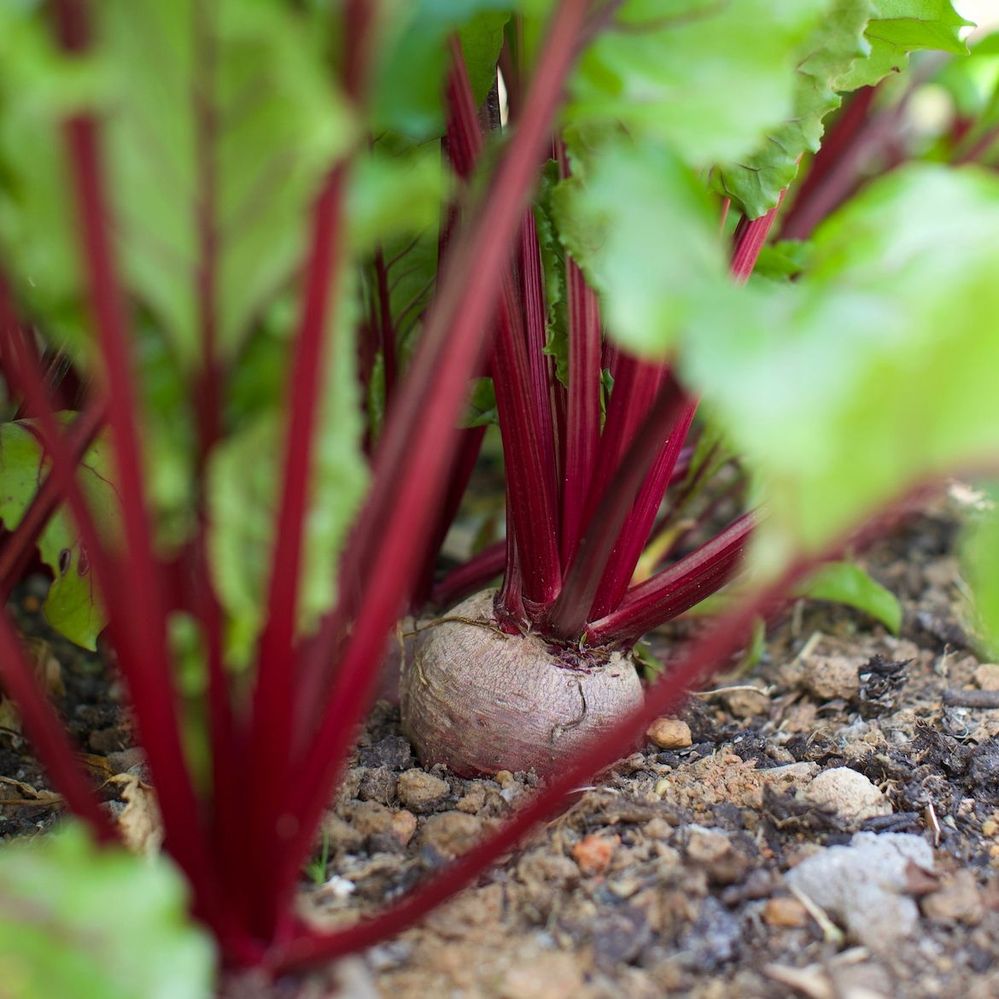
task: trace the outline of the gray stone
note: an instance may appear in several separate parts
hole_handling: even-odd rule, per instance
[[[849,845],[826,848],[806,859],[786,874],[786,882],[803,893],[842,924],[859,943],[882,952],[892,947],[899,939],[911,935],[919,921],[919,911],[914,900],[906,894],[909,881],[907,869],[911,863],[928,871],[933,869],[933,852],[925,840],[912,834],[877,834],[862,832],[854,835]]]

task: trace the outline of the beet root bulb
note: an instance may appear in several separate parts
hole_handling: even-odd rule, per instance
[[[537,634],[509,635],[499,632],[493,614],[493,591],[484,591],[463,601],[438,622],[419,633],[411,660],[404,665],[401,684],[401,708],[404,729],[425,765],[441,763],[461,776],[532,770],[544,776],[595,735],[605,731],[643,703],[642,686],[632,661],[625,653],[567,653],[554,648]]]

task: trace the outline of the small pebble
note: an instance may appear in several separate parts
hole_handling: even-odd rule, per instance
[[[385,766],[365,769],[359,785],[357,796],[362,800],[376,801],[385,804],[391,803],[395,795],[397,780],[395,775]]]
[[[426,821],[421,832],[421,845],[430,847],[443,856],[453,858],[465,852],[473,846],[481,836],[483,823],[478,817],[455,811],[449,811],[430,816]]]
[[[803,794],[808,801],[820,806],[833,809],[840,818],[849,825],[856,826],[870,818],[892,814],[892,806],[880,790],[865,775],[846,767],[837,767],[822,772],[804,789]]]
[[[693,825],[687,829],[686,855],[689,860],[705,869],[711,881],[719,885],[729,885],[741,879],[745,873],[749,863],[748,858],[734,847],[727,834],[719,830]]]
[[[764,907],[763,916],[766,923],[772,926],[792,928],[805,926],[809,917],[803,905],[796,898],[784,896],[769,898]]]
[[[973,674],[973,681],[978,688],[984,691],[999,691],[999,664],[986,663],[977,667]]]
[[[417,828],[417,820],[411,811],[401,810],[393,814],[391,826],[391,832],[400,845],[405,846],[410,842]]]
[[[661,749],[679,749],[688,747],[692,745],[692,735],[689,725],[680,719],[661,717],[652,722],[646,733],[648,740]]]
[[[769,713],[771,702],[769,697],[763,690],[742,688],[728,691],[721,695],[722,700],[730,713],[737,718],[743,719]]]
[[[399,776],[396,787],[396,793],[401,803],[413,812],[424,813],[433,811],[451,791],[447,782],[418,768],[414,768],[404,772]]]
[[[358,803],[351,808],[350,815],[354,829],[364,838],[375,836],[386,833],[392,834],[393,828],[393,811],[381,803],[373,801],[363,801]]]
[[[945,924],[962,923],[966,925],[977,925],[984,917],[985,909],[979,888],[973,873],[967,869],[960,869],[937,890],[923,898],[921,904],[924,915],[936,922]]]
[[[817,700],[829,700],[840,698],[849,701],[858,695],[860,687],[858,668],[860,664],[855,658],[837,655],[822,657],[815,657],[808,660],[807,669],[803,678],[805,689]]]
[[[620,840],[617,836],[604,836],[597,834],[589,834],[572,847],[571,854],[583,873],[589,875],[595,875],[604,873],[609,865]]]

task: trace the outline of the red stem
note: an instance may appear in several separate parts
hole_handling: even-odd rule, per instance
[[[167,639],[166,620],[146,508],[142,460],[136,425],[135,383],[129,354],[127,324],[112,252],[100,167],[95,123],[87,117],[72,118],[65,129],[80,220],[83,258],[88,278],[90,306],[106,371],[109,424],[113,441],[122,517],[124,577],[129,583],[121,588],[119,598],[127,594],[125,607],[114,607],[125,643],[122,658],[157,790],[171,849],[196,886],[208,886],[213,880],[198,822],[191,819],[200,813],[182,747]]]
[[[608,351],[608,363],[613,380],[605,425],[601,436],[595,471],[592,479],[584,520],[588,522],[617,472],[621,459],[642,421],[647,415],[667,369],[664,365],[641,361],[616,349]]]
[[[646,476],[632,509],[629,513],[615,543],[588,616],[590,620],[602,617],[617,608],[627,591],[636,567],[649,537],[697,408],[697,400],[687,399],[668,437],[662,442],[652,467]]]
[[[521,231],[521,280],[519,288],[511,275],[504,280],[491,372],[494,386],[507,475],[508,520],[514,527],[523,574],[523,596],[530,606],[544,608],[557,594],[562,580],[556,536],[556,502],[552,424],[544,362],[544,311],[540,254],[531,210],[526,211]],[[448,148],[459,175],[467,178],[481,151],[482,138],[466,68],[458,40],[452,39],[452,68],[448,80],[449,115]]]
[[[533,367],[512,281],[509,277],[504,281],[492,369],[508,487],[508,522],[513,524],[523,575],[523,595],[527,609],[548,607],[557,596],[561,585],[561,567],[557,543],[556,498],[554,492],[552,440],[541,433],[544,423],[533,381]]]
[[[614,544],[648,473],[661,441],[673,432],[683,415],[687,401],[671,376],[660,390],[650,411],[623,458],[612,489],[606,493],[589,522],[572,564],[567,572],[562,590],[542,625],[546,635],[567,641],[579,640]]]
[[[807,174],[799,186],[783,219],[782,236],[795,239],[800,230],[802,216],[817,193],[827,181],[832,171],[844,158],[862,136],[878,90],[874,87],[863,87],[847,99],[845,106],[824,135],[821,146],[812,159]]]
[[[393,324],[387,271],[382,250],[379,246],[375,253],[374,262],[375,269],[379,320],[378,327],[378,340],[383,359],[385,409],[387,413],[395,388],[397,377],[396,346],[396,334]]]
[[[494,609],[497,620],[503,630],[515,633],[523,628],[527,620],[527,616],[523,600],[523,585],[519,551],[512,522],[506,524],[506,535],[504,547],[504,564],[502,582],[494,602]],[[509,497],[507,493],[507,504],[509,507]]]
[[[800,195],[781,230],[782,239],[807,239],[819,223],[840,205],[861,182],[864,170],[874,157],[890,148],[897,136],[908,105],[923,76],[917,69],[906,92],[896,105],[875,114],[868,113],[846,142],[823,158],[821,150],[816,159],[821,158],[818,181],[808,189],[807,196]],[[932,67],[933,62],[927,62],[927,68]]]
[[[275,902],[280,896],[276,859],[282,855],[294,819],[280,807],[293,780],[292,749],[295,724],[296,693],[293,668],[299,608],[299,594],[314,456],[319,442],[320,408],[329,348],[328,335],[337,301],[344,246],[341,238],[348,166],[346,160],[333,168],[317,199],[299,323],[287,390],[290,412],[285,445],[285,467],[267,600],[267,620],[258,645],[258,662],[249,745],[254,782],[250,804],[251,867],[258,872],[257,884],[251,893],[250,930],[258,936],[269,940],[290,928],[291,912]],[[355,104],[363,100],[377,4],[364,0],[349,0],[344,7],[344,88]]]
[[[565,455],[562,483],[561,555],[563,564],[568,566],[578,546],[580,536],[584,528],[584,514],[596,464],[600,441],[601,405],[601,334],[599,308],[596,295],[586,284],[581,272],[572,260],[567,258],[569,379],[567,394]]]
[[[163,645],[145,648],[140,644],[141,635],[127,625],[134,624],[135,608],[132,604],[136,587],[112,550],[104,545],[91,510],[76,477],[76,465],[47,397],[43,379],[32,350],[22,350],[16,369],[21,391],[37,414],[38,435],[51,458],[54,485],[68,501],[90,561],[97,586],[107,606],[114,609],[109,621],[109,632],[128,684],[157,792],[169,847],[188,877],[195,892],[197,910],[214,925],[221,936],[228,937],[230,928],[224,918],[216,884],[199,831],[199,811],[182,755],[180,775],[169,768],[176,765],[170,754],[180,750],[176,727],[167,729],[160,711],[170,712],[174,704],[156,704],[153,700],[164,680],[169,685],[170,674],[145,676],[148,663],[167,656]],[[184,780],[190,795],[186,813],[175,807],[184,791]],[[165,797],[164,786],[172,797]]]
[[[250,741],[250,771],[254,776],[248,831],[256,838],[253,869],[266,881],[266,862],[280,851],[280,829],[285,818],[274,806],[288,780],[294,719],[294,688],[288,673],[293,658],[312,471],[319,427],[320,405],[329,348],[328,333],[336,303],[335,290],[342,264],[341,231],[345,168],[339,165],[330,175],[316,203],[311,248],[307,265],[302,308],[287,388],[287,405],[290,415],[286,431],[282,495],[277,519],[267,602],[267,621],[260,639]],[[265,939],[272,933],[273,926],[263,925],[253,927]],[[272,909],[255,915],[265,922],[274,916]]]
[[[765,214],[757,219],[749,220],[745,217],[741,218],[734,233],[734,245],[730,271],[737,284],[743,284],[749,279],[775,220],[786,192],[786,188],[779,196],[777,204]]]
[[[457,445],[454,426],[467,391],[467,381],[481,359],[514,238],[527,205],[563,86],[578,46],[587,6],[584,0],[562,0],[553,16],[544,56],[538,66],[524,114],[495,173],[488,194],[472,225],[459,234],[437,297],[430,310],[418,350],[376,455],[373,485],[360,522],[342,561],[342,575],[350,587],[360,581],[367,598],[359,609],[321,728],[303,764],[291,795],[299,830],[282,857],[274,859],[280,867],[281,901],[287,901],[337,775],[378,682],[376,664],[419,565],[422,544],[441,490],[441,477]],[[328,654],[336,640],[338,614],[326,616],[314,650],[318,656]]]
[[[111,632],[119,651],[157,793],[169,848],[189,878],[204,914],[224,933],[215,875],[209,860],[200,820],[201,814],[182,747],[167,639],[166,618],[146,511],[142,458],[136,426],[135,380],[129,354],[127,321],[110,238],[111,227],[104,194],[95,121],[87,116],[75,116],[65,123],[64,130],[79,224],[80,243],[90,311],[99,344],[107,387],[108,419],[115,455],[123,534],[120,565],[110,574],[110,560],[102,559],[100,543],[88,506],[76,481],[72,460],[49,411],[42,413],[43,431],[66,493],[96,569],[103,562],[102,591],[112,610]],[[57,33],[65,49],[76,52],[86,47],[89,31],[86,4],[77,0],[58,0],[55,6]],[[44,396],[40,381],[34,388]]]
[[[744,514],[719,534],[671,566],[630,590],[617,608],[587,626],[586,637],[588,642],[599,645],[623,643],[632,643],[645,632],[690,608],[717,590],[732,572],[740,559],[754,525],[753,514]]]

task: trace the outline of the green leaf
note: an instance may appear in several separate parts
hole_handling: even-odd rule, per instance
[[[846,605],[861,611],[885,625],[892,634],[898,634],[902,621],[902,608],[894,594],[872,578],[861,566],[851,562],[836,562],[823,565],[797,592],[799,596]]]
[[[976,612],[986,654],[990,656],[999,656],[999,513],[996,506],[999,490],[993,485],[990,490],[989,507],[986,513],[978,516],[965,532],[961,547],[962,560],[966,576],[974,594]]]
[[[348,203],[349,231],[356,252],[370,251],[375,245],[400,235],[436,228],[445,194],[445,178],[439,146],[435,143],[412,150],[387,150],[379,143],[370,155],[360,158],[352,174]]]
[[[331,85],[319,53],[319,39],[278,0],[224,0],[208,5],[192,0],[163,4],[148,0],[112,0],[100,5],[103,54],[115,99],[108,137],[112,183],[131,284],[159,319],[183,361],[191,367],[200,361],[201,340],[197,273],[211,262],[216,286],[212,311],[221,359],[231,359],[239,349],[251,321],[299,265],[305,243],[308,210],[331,160],[347,147],[353,132],[344,101]],[[206,234],[216,242],[216,253],[202,251]]]
[[[839,79],[838,90],[849,91],[867,85],[873,85],[889,74],[906,68],[909,53],[921,49],[939,50],[959,54],[967,51],[966,45],[960,37],[959,28],[972,23],[956,12],[951,0],[871,0],[871,20],[865,33],[871,49],[867,59],[859,60]]]
[[[564,386],[568,384],[568,331],[566,257],[556,224],[553,197],[559,183],[559,168],[557,162],[550,160],[545,166],[534,204],[534,216],[542,264],[546,310],[546,341],[545,352],[555,360],[555,375]]]
[[[233,664],[248,665],[254,640],[261,630],[283,468],[285,414],[275,408],[263,412],[224,441],[212,454],[208,466],[209,551],[212,574],[229,621],[228,653]],[[346,279],[339,300],[339,315],[331,335],[331,349],[315,450],[310,501],[304,543],[305,561],[302,571],[300,628],[308,628],[334,602],[336,558],[365,490],[368,469],[359,449],[362,421],[353,362],[354,341],[350,333],[354,317]]]
[[[753,272],[753,278],[765,278],[782,281],[797,277],[807,270],[811,244],[807,242],[796,240],[780,240],[762,247]]]
[[[686,370],[694,387],[701,391],[739,450],[753,463],[769,510],[755,548],[757,560],[772,568],[797,551],[816,552],[904,490],[963,464],[994,457],[999,446],[999,395],[994,388],[999,362],[999,178],[977,170],[910,165],[874,183],[816,232],[810,272],[792,285],[761,281],[705,303],[685,345]]]
[[[438,0],[395,0],[385,13],[372,99],[372,127],[376,133],[386,130],[417,140],[438,136],[445,129],[442,104],[443,86],[448,58],[448,36],[458,31],[475,99],[481,104],[496,78],[496,65],[503,38],[503,29],[514,3],[509,0],[463,0],[459,3],[442,3]]]
[[[461,425],[465,428],[472,428],[494,424],[498,424],[498,417],[494,386],[491,378],[483,377],[475,380],[465,417]]]
[[[78,355],[84,340],[77,271],[78,251],[70,193],[72,189],[65,162],[58,121],[68,113],[92,106],[103,91],[103,82],[93,60],[68,60],[57,51],[48,19],[38,16],[37,5],[0,3],[0,254],[23,302],[34,312],[44,315],[52,341]]]
[[[751,155],[721,170],[715,180],[720,190],[738,202],[750,219],[760,216],[776,204],[780,193],[796,176],[799,160],[806,152],[817,152],[824,130],[823,119],[841,104],[840,94],[874,83],[905,66],[910,52],[919,49],[937,49],[958,53],[967,51],[957,32],[967,21],[956,14],[949,0],[835,0],[834,6],[801,47],[797,69],[793,112],[779,128],[770,132],[760,147]]]
[[[8,999],[121,999],[207,999],[214,994],[215,956],[210,937],[187,916],[184,881],[165,857],[141,859],[118,848],[97,848],[82,827],[73,823],[40,840],[6,845],[0,851],[0,965],[3,969],[1,990]]]
[[[642,355],[663,355],[687,315],[689,300],[710,293],[714,286],[727,280],[726,260],[715,213],[700,181],[676,157],[650,142],[635,145],[620,137],[597,150],[573,157],[574,176],[557,187],[552,196],[552,207],[562,241],[602,299],[606,324],[619,342],[629,350]]]
[[[733,162],[748,154],[768,131],[791,115],[795,84],[794,69],[803,42],[831,9],[831,0],[628,0],[619,7],[611,29],[601,33],[585,52],[570,84],[570,102],[565,112],[566,121],[585,125],[622,123],[632,135],[655,137],[670,144],[685,161],[697,166]]]
[[[54,577],[44,604],[44,614],[51,625],[68,639],[90,650],[96,650],[96,639],[107,620],[70,513],[64,508],[57,511],[39,537],[38,550],[43,562],[52,570]],[[20,522],[50,464],[27,420],[0,424],[0,521],[7,530],[13,530]],[[110,463],[107,443],[99,439],[87,453],[80,469],[81,483],[99,520],[107,526],[118,499],[110,480]]]
[[[81,341],[81,282],[75,218],[59,120],[68,108],[96,108],[104,121],[106,188],[112,202],[119,256],[131,289],[153,314],[186,372],[201,362],[202,325],[199,274],[212,274],[211,293],[204,309],[213,324],[220,361],[234,358],[253,319],[298,267],[303,250],[309,209],[328,166],[353,139],[354,127],[320,55],[321,39],[280,0],[157,3],[153,0],[110,0],[95,6],[97,46],[85,62],[52,52],[44,20],[22,13],[10,39],[0,18],[0,65],[17,56],[0,70],[0,176],[0,237],[26,301],[45,315],[50,335],[78,347]],[[21,44],[28,45],[31,56],[16,55]]]
[[[871,50],[863,35],[871,11],[871,0],[836,0],[834,7],[810,35],[799,53],[792,113],[784,123],[769,133],[760,148],[738,162],[719,171],[716,182],[720,190],[739,204],[748,217],[755,218],[764,214],[777,203],[780,193],[796,176],[799,158],[805,153],[818,151],[823,132],[822,119],[842,103],[836,88],[837,82],[857,59],[862,59]]]
[[[961,137],[951,155],[959,156],[976,145],[985,136],[991,134],[999,119],[999,31],[978,40],[967,56],[950,59],[934,77],[933,82],[944,88],[952,98],[957,115],[972,122],[970,129]]]

